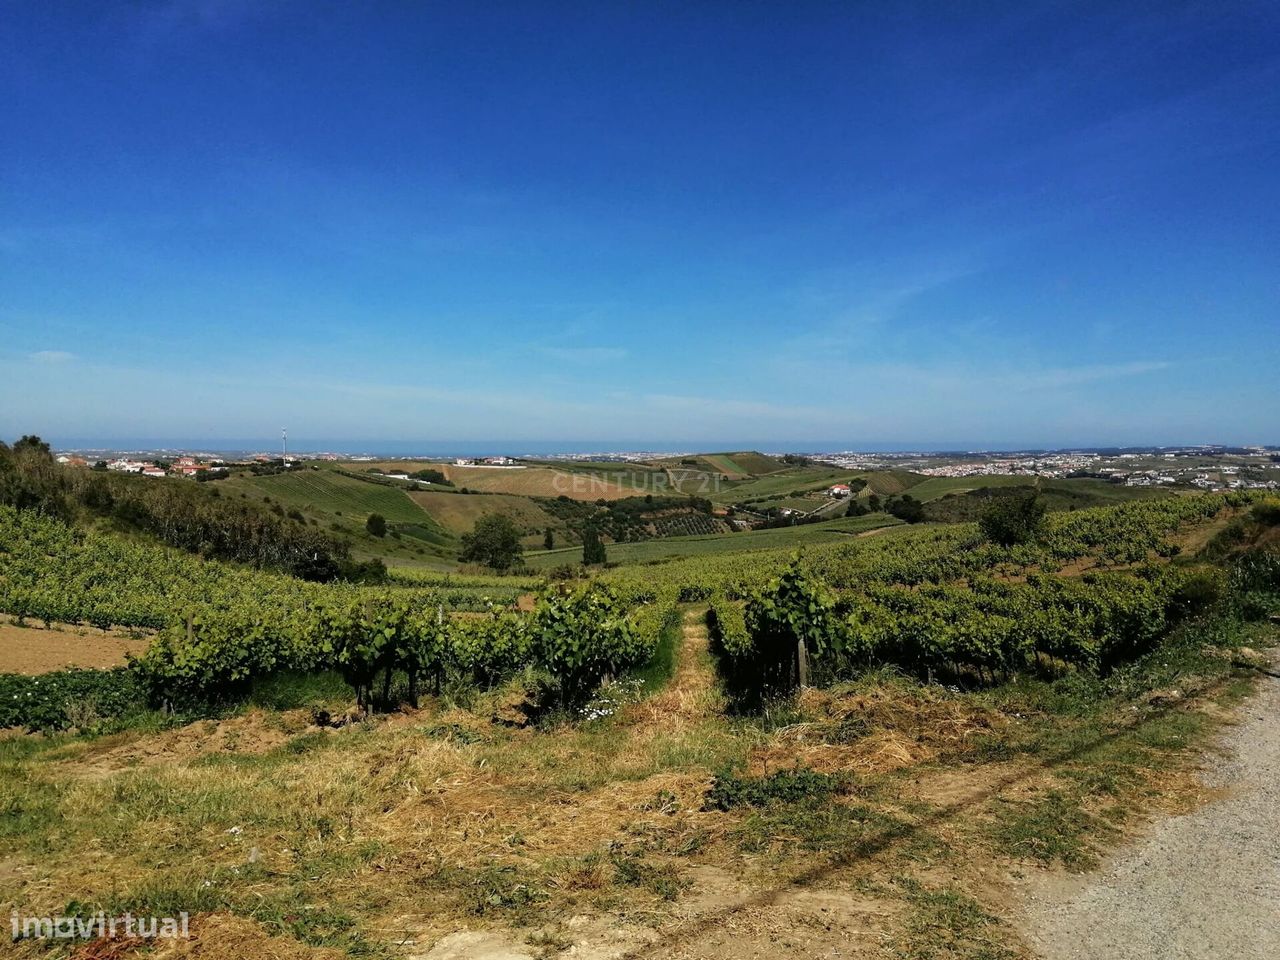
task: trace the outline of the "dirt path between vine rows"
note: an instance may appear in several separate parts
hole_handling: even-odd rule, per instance
[[[1098,873],[1082,877],[1057,877],[1032,883],[1022,933],[1045,960],[1265,960],[1280,957],[1280,675],[1274,666],[1262,677],[1258,693],[1241,707],[1238,721],[1219,740],[1220,752],[1207,758],[1202,777],[1212,799],[1194,812],[1155,822],[1134,845],[1122,850]]]

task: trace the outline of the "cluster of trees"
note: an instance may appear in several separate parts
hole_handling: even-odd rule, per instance
[[[479,564],[504,572],[521,566],[523,562],[523,548],[519,529],[511,518],[503,514],[485,514],[477,520],[471,532],[461,536],[460,562]],[[582,531],[583,561],[584,565],[600,565],[606,562],[606,548],[599,531],[594,525],[589,525]],[[543,546],[548,550],[555,548],[554,530],[547,528],[544,533]]]
[[[1043,527],[1047,506],[1034,491],[1028,494],[991,498],[979,517],[979,526],[985,537],[991,542],[1005,546],[1012,546],[1031,543],[1038,537]]]
[[[424,468],[411,473],[409,475],[411,479],[425,481],[436,485],[451,486],[453,485],[446,477],[442,471],[428,468]]]
[[[300,468],[282,458],[276,458],[268,461],[253,461],[244,465],[244,469],[256,476],[273,476],[287,473]]]
[[[274,569],[315,581],[379,579],[381,564],[353,563],[346,545],[294,517],[244,501],[232,501],[196,484],[64,467],[56,462],[48,444],[35,436],[25,436],[10,446],[0,442],[0,502],[25,510],[34,510],[71,522],[84,515],[110,519],[114,524],[150,535],[170,546],[210,558],[247,564],[260,569]]]
[[[909,524],[920,523],[926,519],[925,514],[924,504],[909,494],[905,494],[901,496],[889,498],[883,508],[891,515]]]
[[[855,499],[850,502],[845,515],[851,517],[862,516],[883,511],[907,523],[919,523],[927,519],[924,504],[909,494],[883,499],[875,493],[864,499]]]

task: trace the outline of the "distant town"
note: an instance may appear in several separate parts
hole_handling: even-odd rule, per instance
[[[1209,491],[1244,489],[1280,489],[1280,446],[1199,446],[1191,447],[1009,452],[811,452],[792,456],[851,470],[902,469],[933,477],[1014,476],[1053,478],[1091,477],[1133,487],[1182,486]],[[301,462],[322,461],[450,463],[461,467],[516,468],[528,462],[600,462],[635,463],[682,455],[678,452],[618,451],[603,453],[569,453],[536,457],[502,455],[471,457],[345,455],[331,452],[266,453],[200,453],[184,451],[73,451],[60,451],[57,461],[70,466],[156,477],[183,477],[197,480],[221,478],[233,467],[258,465],[286,469]],[[833,487],[832,496],[841,496]]]
[[[1154,448],[1118,451],[1078,451],[981,454],[977,456],[960,454],[876,454],[842,453],[813,455],[813,459],[851,469],[865,470],[890,468],[907,469],[926,476],[949,477],[986,476],[1020,476],[1051,478],[1091,477],[1136,487],[1184,485],[1210,491],[1234,489],[1280,489],[1280,448],[1267,446],[1235,448],[1221,447]]]

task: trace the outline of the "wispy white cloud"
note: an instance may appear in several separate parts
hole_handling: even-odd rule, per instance
[[[74,353],[62,350],[41,350],[29,354],[29,359],[36,362],[53,364],[70,362],[76,358]]]

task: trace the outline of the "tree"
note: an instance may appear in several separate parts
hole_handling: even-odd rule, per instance
[[[605,546],[594,526],[590,526],[584,531],[583,540],[583,565],[605,564],[607,557]]]
[[[385,518],[377,512],[369,515],[366,522],[366,530],[372,535],[380,538],[385,537],[387,530],[387,523]]]
[[[908,523],[919,523],[925,519],[923,504],[907,493],[901,497],[890,502],[886,509],[890,514]]]
[[[543,544],[545,550],[552,550],[555,544],[555,540],[553,531],[549,526],[545,531]]]
[[[1039,536],[1047,506],[1035,492],[1028,495],[1018,495],[994,497],[984,509],[979,519],[979,526],[985,536],[992,542],[1006,546],[1029,543]]]
[[[422,469],[409,474],[411,479],[427,481],[433,484],[440,485],[452,486],[445,476],[444,472],[434,469]]]
[[[14,443],[12,449],[15,454],[26,453],[28,452],[46,457],[51,455],[51,449],[49,444],[36,435],[24,435]]]
[[[479,563],[497,570],[505,570],[517,564],[522,554],[519,532],[511,519],[503,514],[484,514],[477,520],[471,533],[462,535],[459,559],[465,563]]]

